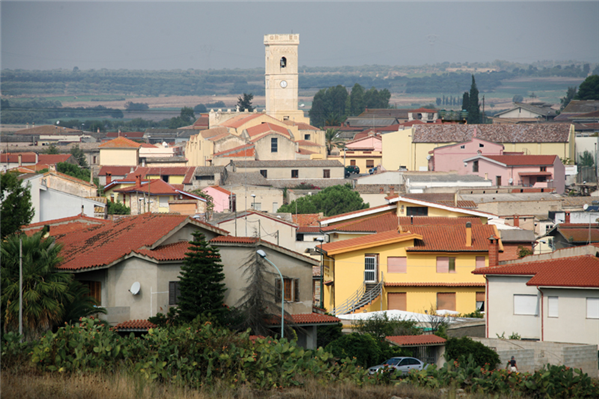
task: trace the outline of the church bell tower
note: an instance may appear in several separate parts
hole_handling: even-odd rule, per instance
[[[265,82],[266,104],[266,114],[280,120],[288,120],[298,122],[310,123],[304,115],[303,111],[298,110],[298,56],[299,34],[269,34],[264,36],[265,52]]]

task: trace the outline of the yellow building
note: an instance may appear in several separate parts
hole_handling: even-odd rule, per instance
[[[470,141],[474,137],[504,145],[504,152],[522,152],[528,155],[556,155],[562,158],[575,159],[575,137],[574,126],[566,123],[541,123],[536,124],[498,125],[494,124],[478,125],[445,124],[430,124],[416,125],[409,129],[403,130],[382,135],[382,142],[383,150],[382,165],[387,170],[398,170],[401,166],[413,171],[428,170],[428,162],[429,152],[440,146]]]
[[[124,137],[118,137],[114,139],[104,143],[99,146],[100,158],[99,164],[102,166],[110,166],[114,165],[125,166],[137,166],[139,162],[139,151],[141,144],[128,139]]]
[[[482,224],[479,218],[403,217],[394,229],[376,233],[398,218],[391,213],[387,213],[387,222],[383,221],[380,216],[362,220],[361,226],[338,226],[336,232],[347,230],[362,235],[357,237],[328,243],[318,247],[324,255],[324,307],[335,314],[396,309],[420,313],[431,310],[444,310],[468,313],[477,309],[484,310],[484,298],[485,286],[484,279],[470,273],[476,268],[497,265],[497,253],[503,249],[495,226]]]

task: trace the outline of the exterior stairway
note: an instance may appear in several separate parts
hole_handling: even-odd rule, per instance
[[[380,282],[375,284],[363,283],[353,295],[340,306],[331,311],[332,315],[337,315],[354,313],[369,305],[382,295],[382,290],[384,282],[384,278],[381,278]]]

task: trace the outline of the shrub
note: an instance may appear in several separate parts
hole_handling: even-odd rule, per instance
[[[109,200],[108,202],[107,200],[107,212],[108,214],[121,215],[130,215],[131,211],[131,209],[125,205],[119,202],[113,202]]]
[[[445,357],[447,361],[460,359],[462,356],[467,359],[471,354],[475,363],[479,367],[484,367],[487,363],[493,370],[500,362],[498,354],[494,351],[481,343],[466,337],[463,338],[450,338],[446,344],[446,348]]]
[[[373,336],[369,334],[365,334],[351,333],[335,340],[326,346],[326,350],[330,352],[336,357],[342,359],[356,359],[357,364],[367,368],[378,364],[386,360],[379,344]]]

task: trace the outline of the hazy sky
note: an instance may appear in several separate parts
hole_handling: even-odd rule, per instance
[[[415,65],[440,62],[484,62],[498,59],[526,63],[542,60],[573,60],[599,62],[599,1],[465,2],[405,2],[397,1],[375,2],[147,2],[37,2],[4,0],[0,2],[1,20],[1,67],[13,69],[91,68],[128,69],[207,69],[264,67],[263,34],[295,32],[300,34],[300,65],[313,67],[375,64],[384,65]]]

